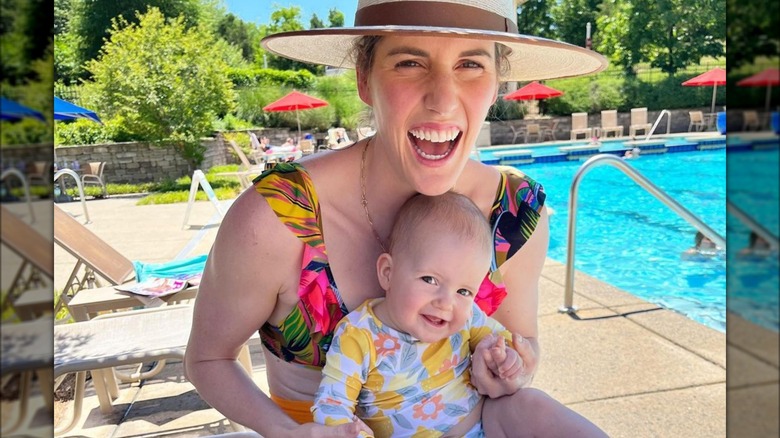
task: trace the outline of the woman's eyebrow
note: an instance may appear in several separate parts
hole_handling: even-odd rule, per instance
[[[389,51],[387,56],[403,55],[403,54],[416,56],[423,57],[429,57],[429,54],[423,50],[417,48],[406,46],[400,46],[395,48],[394,48]]]
[[[462,52],[461,51],[460,57],[461,57],[484,56],[490,58],[492,58],[492,54],[489,52],[483,49],[472,49],[474,50],[469,50]]]

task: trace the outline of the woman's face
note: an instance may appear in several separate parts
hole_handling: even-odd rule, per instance
[[[380,144],[388,165],[402,173],[402,177],[418,192],[430,195],[441,194],[453,187],[466,163],[489,108],[496,100],[498,88],[498,75],[495,58],[495,46],[492,42],[436,37],[383,37],[376,46],[370,72],[358,72],[359,93],[362,99],[373,108],[377,126],[376,143]]]

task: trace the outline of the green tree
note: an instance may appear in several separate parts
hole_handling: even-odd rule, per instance
[[[727,0],[728,32],[728,65],[730,70],[754,63],[757,57],[762,56],[776,59],[780,54],[780,37],[778,33],[780,28],[780,4],[775,1],[750,0],[746,1]]]
[[[151,8],[148,13],[137,15],[138,25],[117,20],[110,33],[112,38],[104,45],[98,60],[91,61],[86,65],[95,80],[84,84],[84,100],[89,100],[101,114],[123,125],[124,130],[139,140],[158,142],[163,145],[174,145],[195,168],[202,161],[204,149],[199,140],[212,132],[212,120],[231,111],[234,98],[233,87],[227,77],[228,64],[224,53],[230,46],[218,44],[215,36],[206,30],[198,27],[187,27],[184,18],[166,19],[157,8]]]
[[[543,0],[528,0],[519,7],[517,24],[520,34],[526,34],[549,38],[553,37],[553,22],[550,13],[550,2]]]
[[[242,20],[231,13],[223,16],[217,25],[216,33],[223,39],[241,50],[243,58],[251,63],[254,59],[254,46],[250,36],[250,32],[249,27]]]
[[[133,24],[138,22],[136,12],[144,13],[151,7],[157,7],[165,17],[174,17],[183,16],[187,26],[192,26],[198,23],[202,12],[209,2],[202,3],[198,0],[70,0],[70,12],[69,29],[78,36],[72,40],[78,42],[77,50],[78,66],[83,66],[87,61],[95,59],[104,43],[109,37],[113,24],[113,20],[119,17],[124,17],[122,23]],[[89,75],[82,68],[78,73],[80,78],[87,79]],[[75,78],[68,78],[67,82],[75,82]]]
[[[690,65],[698,63],[704,55],[716,57],[725,55],[725,0],[605,0],[602,4],[602,13],[597,20],[600,37],[596,49],[607,56],[630,73],[637,63],[647,62],[670,75]]]
[[[329,27],[333,28],[336,27],[344,27],[345,18],[343,13],[335,8],[329,10],[328,22],[329,20]]]
[[[600,15],[599,8],[602,0],[564,0],[551,7],[550,13],[556,25],[555,32],[555,37],[563,41],[579,46],[585,45],[587,23],[591,22],[591,36],[594,47],[598,37],[598,31],[596,25],[596,19]]]
[[[271,17],[271,22],[266,26],[264,36],[281,32],[299,31],[304,29],[301,19],[301,8],[296,6],[292,6],[287,8],[279,7],[272,12]],[[266,53],[267,66],[270,68],[281,70],[295,70],[306,69],[316,74],[324,71],[323,67],[311,64],[304,63],[273,55]]]
[[[311,18],[310,21],[310,29],[316,29],[323,28],[326,26],[325,25],[321,19],[314,13]]]

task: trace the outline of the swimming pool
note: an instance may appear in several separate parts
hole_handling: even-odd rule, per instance
[[[635,183],[618,169],[610,166],[601,166],[591,170],[580,184],[578,203],[575,268],[594,277],[623,289],[643,299],[680,312],[695,320],[725,333],[726,303],[726,257],[695,261],[683,260],[680,255],[693,244],[696,229]],[[630,164],[722,236],[726,234],[726,150],[718,150],[641,156]],[[562,162],[522,165],[518,168],[544,185],[547,196],[547,204],[556,211],[550,219],[550,246],[548,256],[565,264],[566,259],[569,191],[572,179],[582,162]]]
[[[748,226],[729,213],[727,223],[727,243],[732,250],[728,251],[727,258],[729,269],[727,294],[729,310],[752,322],[776,332],[780,331],[780,298],[777,293],[779,284],[778,275],[778,257],[776,253],[769,257],[742,257],[738,255],[739,249],[747,247],[749,232]],[[749,151],[736,153],[729,151],[727,160],[728,165],[729,201],[743,211],[776,236],[780,233],[778,191],[778,151],[776,142],[774,149]]]

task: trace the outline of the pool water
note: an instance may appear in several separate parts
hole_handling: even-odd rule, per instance
[[[729,213],[727,222],[728,230],[727,243],[732,250],[728,251],[728,259],[729,272],[727,293],[729,310],[758,325],[776,331],[780,331],[780,297],[778,297],[778,256],[776,252],[767,257],[747,257],[739,255],[739,250],[748,246],[750,228]],[[780,234],[780,224],[778,218],[779,206],[778,149],[771,150],[751,151],[728,154],[728,178],[730,202],[752,217],[775,236]]]
[[[591,169],[580,182],[576,230],[575,268],[601,280],[625,290],[645,300],[682,313],[695,320],[725,333],[726,305],[726,257],[692,260],[684,260],[680,254],[693,245],[696,229],[613,166],[601,166]],[[726,235],[726,150],[651,155],[644,155],[629,164],[722,236]],[[548,256],[562,263],[566,262],[569,193],[571,182],[581,162],[552,163],[523,165],[519,169],[544,185],[548,204],[555,212],[550,219],[550,244]]]

